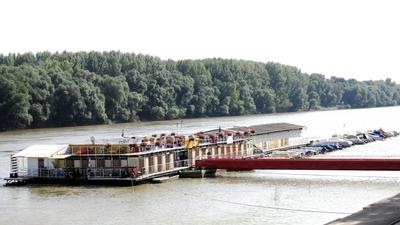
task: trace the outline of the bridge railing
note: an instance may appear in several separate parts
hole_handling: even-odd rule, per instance
[[[256,158],[260,157],[264,155],[263,153],[259,154],[251,154],[233,155],[229,154],[219,155],[207,155],[199,156],[194,158],[195,160],[210,159],[241,159],[252,158]]]

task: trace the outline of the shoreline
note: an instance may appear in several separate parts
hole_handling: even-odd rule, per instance
[[[394,225],[400,222],[400,193],[393,196],[383,199],[379,201],[366,206],[361,210],[343,218],[336,219],[324,225]]]

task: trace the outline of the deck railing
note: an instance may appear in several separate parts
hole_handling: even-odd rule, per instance
[[[155,173],[159,173],[171,171],[177,168],[188,167],[188,160],[178,160],[180,161],[169,162],[171,163],[160,164],[148,166],[147,168],[143,167],[140,169],[134,169],[133,167],[113,168],[87,168],[87,177],[90,178],[134,178],[139,177],[143,175],[150,175]]]
[[[68,154],[79,155],[116,155],[134,153],[146,153],[155,151],[174,150],[183,149],[187,147],[187,143],[183,142],[170,142],[172,143],[165,142],[158,144],[150,142],[146,142],[145,141],[146,145],[140,145],[144,143],[138,143],[136,147],[129,145],[113,145],[95,146],[87,145],[77,146],[73,146],[69,149]],[[228,139],[225,135],[224,137],[220,137],[213,140],[209,138],[198,140],[198,144],[193,147],[200,146],[204,146],[216,144],[228,144]],[[243,136],[233,136],[231,141],[236,142],[251,140],[251,136],[241,135]]]
[[[194,161],[198,160],[207,159],[237,159],[252,158],[256,158],[261,156],[264,154],[249,154],[243,153],[245,154],[236,154],[238,155],[229,154],[211,155],[205,155],[199,156],[194,158]]]
[[[28,169],[18,169],[18,177],[37,178],[91,178],[134,178],[139,177],[142,175],[150,175],[155,173],[159,173],[171,171],[175,169],[180,168],[188,167],[188,160],[180,160],[176,161],[167,163],[154,165],[150,165],[146,168],[126,167],[102,168],[54,168],[50,169],[46,168]]]
[[[55,168],[51,169],[45,168],[39,168],[35,169],[19,169],[18,172],[18,176],[21,177],[38,177],[57,178],[61,178],[65,177],[65,170],[62,168]]]
[[[87,177],[90,178],[125,178],[134,177],[138,174],[134,174],[132,168],[128,168],[126,167],[124,168],[88,168],[87,171]]]

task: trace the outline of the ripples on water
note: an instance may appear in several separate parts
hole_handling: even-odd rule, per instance
[[[74,186],[53,185],[14,187],[0,187],[0,224],[131,224],[283,224],[322,224],[359,210],[366,205],[398,193],[398,188],[400,181],[400,172],[358,171],[309,171],[262,170],[258,171],[234,172],[219,171],[217,179],[179,179],[160,184],[145,184],[132,187]],[[307,126],[306,135],[317,136],[383,127],[383,128],[400,130],[400,126],[396,123],[400,110],[399,106],[390,108],[279,114],[237,117],[184,120],[182,126],[178,123],[178,131],[186,133],[213,128],[218,124],[222,126],[246,125],[275,122],[289,122]],[[0,178],[8,175],[10,154],[31,144],[44,143],[58,143],[87,142],[92,134],[98,139],[106,139],[119,136],[123,127],[130,133],[147,134],[176,131],[178,121],[163,121],[159,122],[93,126],[73,128],[41,129],[0,133]],[[351,155],[368,156],[400,156],[400,137],[331,153],[331,156],[340,157]]]

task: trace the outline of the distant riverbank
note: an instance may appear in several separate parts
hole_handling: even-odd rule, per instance
[[[198,60],[164,60],[146,55],[111,51],[109,52],[73,52],[52,53],[46,52],[19,54],[0,55],[0,130],[6,130],[22,128],[57,127],[114,123],[119,122],[167,120],[183,118],[196,118],[222,116],[233,116],[272,113],[310,111],[327,108],[360,108],[394,106],[400,104],[400,86],[390,79],[371,81],[360,81],[336,77],[326,78],[321,74],[308,74],[295,67],[271,62],[264,63],[251,61],[215,58]]]

